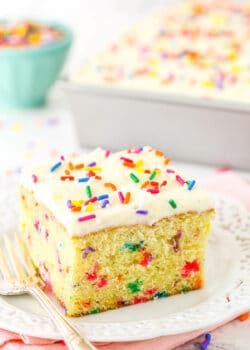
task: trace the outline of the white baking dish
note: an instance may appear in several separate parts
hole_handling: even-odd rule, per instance
[[[125,148],[134,145],[144,145],[148,144],[165,151],[167,155],[180,160],[219,165],[226,165],[250,170],[250,105],[233,103],[189,97],[175,96],[157,93],[145,92],[135,90],[126,92],[126,89],[89,86],[77,84],[65,79],[58,83],[58,87],[68,101],[74,114],[78,132],[81,143],[88,147],[100,146],[113,149]]]

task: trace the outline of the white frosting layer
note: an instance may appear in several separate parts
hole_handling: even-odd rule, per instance
[[[63,224],[71,236],[80,236],[106,228],[116,227],[122,225],[145,224],[152,225],[163,218],[190,211],[201,212],[213,208],[213,201],[210,194],[194,185],[193,189],[188,191],[188,182],[183,185],[175,178],[179,176],[186,181],[193,180],[185,177],[178,172],[167,173],[167,169],[172,169],[170,164],[166,164],[165,157],[157,154],[149,147],[144,147],[140,153],[130,153],[126,150],[106,156],[106,151],[99,149],[71,160],[73,167],[83,163],[85,167],[79,170],[70,170],[69,160],[61,161],[62,165],[52,172],[50,170],[53,164],[28,167],[23,170],[21,177],[21,185],[27,189],[32,190],[37,201],[48,207],[59,221]],[[101,207],[106,199],[97,200],[89,205],[85,205],[88,198],[86,190],[87,186],[90,186],[92,198],[107,194],[109,203],[105,208]],[[87,178],[90,168],[102,179],[96,179],[94,175],[86,182],[78,182],[78,178]],[[123,165],[124,161],[121,157],[129,158],[137,166],[133,168]],[[119,197],[118,191],[122,193],[125,199],[127,192],[131,194],[129,203],[125,204]],[[67,169],[74,178],[71,182],[67,179],[63,181],[60,177],[65,176]],[[81,207],[80,211],[74,212],[68,207],[70,199],[71,205]],[[95,215],[95,218],[84,221],[78,219],[89,215]],[[164,186],[159,187],[159,193],[153,194],[149,191],[157,189],[157,183]],[[104,183],[111,183],[116,186],[116,190],[106,187]],[[140,182],[134,182],[130,176],[132,172]],[[149,178],[155,169],[157,169],[155,177],[151,180]],[[176,208],[172,207],[168,200],[174,200]],[[96,162],[95,166],[87,168],[87,164]],[[138,210],[146,211],[147,215],[138,213]],[[145,181],[149,181],[146,187]],[[164,181],[168,182],[165,186]],[[140,187],[144,184],[144,188]]]

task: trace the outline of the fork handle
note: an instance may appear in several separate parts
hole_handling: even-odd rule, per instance
[[[35,297],[40,304],[48,313],[51,318],[54,322],[63,337],[66,344],[69,350],[97,350],[88,340],[83,338],[71,323],[71,322],[64,317],[57,309],[53,303],[45,293],[40,288],[36,286],[31,286],[33,287],[28,287],[28,292]]]

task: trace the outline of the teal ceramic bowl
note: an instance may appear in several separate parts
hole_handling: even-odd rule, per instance
[[[0,49],[0,107],[5,108],[28,108],[41,106],[45,104],[46,98],[51,87],[58,77],[62,69],[68,52],[72,42],[72,33],[69,28],[59,23],[52,23],[37,21],[38,23],[43,24],[50,25],[56,28],[64,34],[63,38],[51,44],[46,46],[15,48],[4,48]]]

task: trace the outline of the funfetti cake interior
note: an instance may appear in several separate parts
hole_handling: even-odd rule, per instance
[[[189,291],[201,288],[204,283],[204,260],[211,219],[214,212],[212,199],[209,193],[197,187],[194,179],[185,177],[171,167],[170,159],[165,157],[161,151],[145,147],[126,150],[116,153],[98,149],[89,154],[72,159],[62,158],[55,164],[40,165],[24,169],[21,178],[20,189],[21,211],[21,231],[34,263],[43,279],[66,309],[67,316],[76,316],[103,311]]]
[[[138,91],[167,95],[187,96],[217,100],[249,103],[250,69],[249,61],[250,51],[250,6],[248,1],[218,0],[186,0],[177,2],[143,19],[136,24],[125,34],[113,42],[109,47],[72,74],[71,80],[75,82],[89,86],[116,89],[123,89],[126,93]]]

